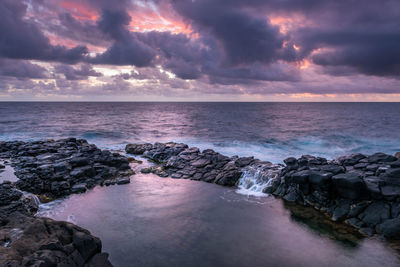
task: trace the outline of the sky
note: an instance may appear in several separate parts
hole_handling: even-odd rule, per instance
[[[393,0],[169,0],[0,0],[0,101],[32,100],[37,101],[396,101],[400,101],[400,1]]]

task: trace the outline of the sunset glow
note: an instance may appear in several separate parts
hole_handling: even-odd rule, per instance
[[[369,15],[355,3],[352,9],[358,11],[342,20],[343,10],[348,10],[345,0],[334,6],[320,4],[310,9],[295,5],[271,3],[244,3],[227,8],[224,3],[208,1],[118,1],[113,3],[105,1],[75,0],[40,1],[26,0],[5,0],[0,3],[1,10],[14,10],[16,15],[3,14],[0,23],[13,23],[0,30],[6,41],[0,48],[0,61],[1,97],[9,99],[25,98],[27,94],[54,97],[74,94],[83,100],[87,97],[84,92],[97,90],[99,99],[105,100],[109,97],[124,100],[135,94],[135,99],[148,99],[148,90],[139,90],[138,84],[150,88],[155,84],[161,84],[170,95],[159,95],[159,100],[177,99],[200,100],[206,99],[267,101],[271,99],[308,101],[310,95],[317,94],[319,99],[330,101],[340,95],[349,97],[351,101],[370,99],[367,94],[384,101],[400,92],[398,62],[393,62],[398,57],[398,50],[389,48],[391,20],[398,19],[394,13],[381,18],[382,25],[376,24],[371,32],[367,33],[370,26],[356,22]],[[379,33],[381,28],[388,32],[386,37]],[[271,95],[277,91],[281,92],[281,98]],[[376,9],[385,9],[387,5],[377,5]],[[379,54],[380,61],[372,60]],[[160,72],[157,66],[161,66],[164,72]],[[182,89],[186,93],[182,99]],[[109,88],[115,88],[115,94]],[[358,35],[360,39],[351,38]]]

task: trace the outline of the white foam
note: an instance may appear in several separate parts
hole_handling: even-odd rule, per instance
[[[268,194],[264,193],[263,194],[263,190],[270,185],[271,181],[276,177],[276,170],[269,170],[262,167],[257,167],[251,166],[244,169],[241,178],[239,179],[238,188],[236,191],[236,193],[249,196],[264,197],[268,196]]]

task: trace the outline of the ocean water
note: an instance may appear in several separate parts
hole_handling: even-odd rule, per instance
[[[325,157],[329,159],[355,152],[368,153],[383,152],[392,154],[400,150],[400,103],[214,103],[92,103],[0,102],[0,140],[31,140],[68,137],[73,136],[86,139],[102,148],[120,149],[130,142],[165,142],[169,141],[182,142],[204,149],[209,148],[228,155],[253,156],[276,163],[281,162],[285,157],[307,154]]]
[[[143,165],[131,166],[138,171],[131,178],[131,183],[127,185],[94,188],[83,194],[77,194],[45,204],[41,204],[38,215],[72,222],[91,231],[95,235],[101,238],[104,251],[109,253],[111,262],[116,266],[329,266],[400,266],[400,244],[379,239],[362,237],[350,227],[339,223],[334,223],[313,209],[289,205],[281,200],[262,193],[262,184],[257,184],[258,171],[250,169],[241,177],[239,189],[229,188],[201,182],[158,177],[152,174],[144,175],[138,170],[153,163],[144,160]],[[228,155],[254,156],[277,163],[289,156],[311,154],[331,158],[355,152],[372,153],[380,151],[392,154],[400,150],[399,127],[400,104],[359,103],[4,103],[0,103],[0,140],[33,140],[76,136],[107,149],[122,149],[128,142],[182,142],[202,148],[211,148]],[[7,165],[5,170],[0,173],[0,180],[16,180],[11,167]],[[254,184],[250,189],[246,187],[249,183]]]

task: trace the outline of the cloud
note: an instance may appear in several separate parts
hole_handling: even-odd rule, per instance
[[[21,79],[30,78],[34,79],[45,78],[47,77],[47,70],[39,65],[33,64],[28,61],[20,60],[4,59],[0,59],[0,76],[6,76],[13,77]]]
[[[51,45],[48,38],[44,36],[38,27],[33,22],[23,18],[26,13],[27,6],[22,1],[16,0],[2,0],[0,3],[0,57],[18,59],[35,59],[49,61],[57,61],[70,63],[74,63],[79,61],[89,52],[85,46],[78,46],[71,49],[59,45],[55,46]]]
[[[62,64],[64,65],[59,65],[55,67],[55,72],[58,74],[63,74],[67,80],[84,80],[88,78],[89,76],[94,77],[99,77],[103,76],[103,74],[94,70],[90,65],[85,64],[81,64],[79,69],[68,65]]]

